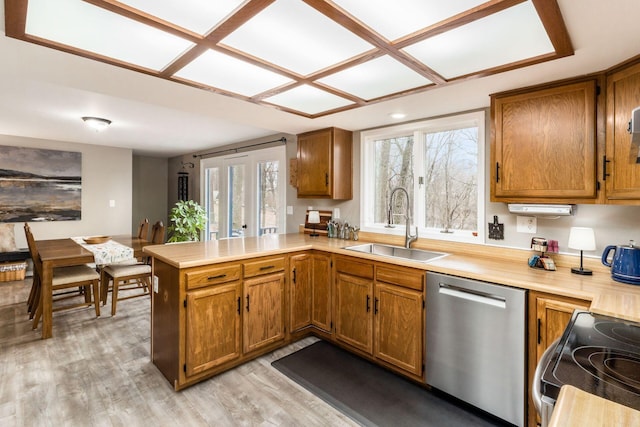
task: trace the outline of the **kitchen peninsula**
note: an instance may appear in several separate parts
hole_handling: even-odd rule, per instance
[[[411,314],[417,306],[418,333],[417,358],[423,359],[424,308],[424,272],[431,271],[520,288],[529,290],[530,312],[533,298],[557,298],[564,303],[574,302],[594,312],[640,322],[640,288],[615,282],[611,278],[608,270],[593,259],[585,260],[594,271],[593,277],[572,275],[570,269],[575,257],[557,256],[557,272],[529,268],[526,262],[530,252],[482,245],[444,243],[420,239],[414,247],[444,252],[450,255],[425,263],[344,250],[352,242],[336,239],[312,238],[302,233],[239,239],[171,244],[146,247],[143,251],[153,257],[155,279],[152,306],[151,354],[153,362],[177,391],[182,389],[310,334],[326,339],[417,382],[425,379],[420,362],[416,367],[414,350],[400,355],[384,349],[389,340],[379,335],[386,325],[377,323],[361,340],[346,338],[340,325],[339,280],[347,269],[352,282],[374,287],[376,291],[389,290],[403,296],[402,308]],[[393,237],[364,233],[361,239],[397,244]],[[528,337],[529,351],[535,354],[536,348]]]

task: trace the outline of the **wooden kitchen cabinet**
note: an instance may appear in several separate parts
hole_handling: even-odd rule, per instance
[[[555,340],[561,336],[569,322],[575,309],[589,310],[590,301],[571,298],[567,298],[531,291],[529,295],[529,333],[528,346],[529,350],[528,377],[529,390],[528,417],[530,426],[535,426],[537,422],[537,414],[531,398],[531,389],[533,377],[537,364],[545,350]]]
[[[299,198],[321,198],[343,200],[352,200],[352,132],[336,128],[329,128],[297,135],[297,194]]]
[[[540,88],[520,90],[491,95],[492,128],[491,149],[491,201],[506,202],[593,203],[597,197],[596,164],[597,143],[596,138],[596,105],[597,81],[595,77],[581,81]]]
[[[424,272],[406,268],[387,267],[377,266],[376,273],[374,311],[375,326],[374,353],[375,357],[418,377],[422,377],[423,369],[424,326],[424,306],[423,302],[424,278]]]
[[[335,339],[344,343],[369,355],[373,355],[373,313],[372,306],[373,302],[374,270],[373,263],[358,261],[345,257],[337,257],[336,262],[335,303]]]
[[[424,271],[380,263],[370,263],[339,257],[336,261],[336,339],[369,355],[387,366],[422,379],[423,367],[424,327]]]
[[[313,281],[312,274],[312,256],[308,253],[291,255],[289,260],[290,294],[290,331],[293,332],[303,329],[311,325]]]
[[[605,188],[607,203],[620,204],[640,204],[640,145],[631,143],[631,135],[628,130],[632,110],[640,106],[640,63],[636,62],[617,68],[607,74],[607,97],[606,152],[603,158],[602,172]]]
[[[294,332],[312,326],[327,332],[331,332],[331,265],[330,256],[324,253],[313,251],[291,255],[289,260],[290,294],[290,331]]]
[[[186,335],[185,370],[188,377],[202,372],[224,363],[234,360],[240,357],[242,349],[241,345],[242,339],[240,327],[241,323],[241,283],[239,280],[228,284],[216,285],[188,292],[186,296]]]
[[[271,257],[261,259],[243,264],[244,272],[243,293],[244,308],[243,321],[243,352],[248,353],[285,340],[285,257]]]

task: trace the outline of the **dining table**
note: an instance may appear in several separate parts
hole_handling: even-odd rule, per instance
[[[35,242],[42,264],[41,290],[42,308],[42,339],[52,338],[52,320],[53,306],[52,281],[54,269],[58,267],[62,267],[95,263],[94,253],[86,247],[78,243],[72,238],[63,238],[59,239],[37,240]],[[134,236],[126,235],[111,236],[111,240],[125,246],[133,249],[133,257],[138,258],[144,256],[142,249],[146,246],[152,244],[152,242]],[[95,299],[100,296],[94,296]]]

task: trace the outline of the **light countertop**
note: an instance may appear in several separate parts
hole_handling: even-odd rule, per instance
[[[358,242],[322,237],[313,238],[303,234],[296,233],[282,235],[274,234],[251,238],[169,244],[145,247],[144,252],[175,267],[182,269],[218,263],[236,261],[259,256],[277,255],[314,249],[339,254],[352,256],[468,278],[591,301],[590,311],[633,321],[640,321],[640,287],[612,281],[609,269],[602,266],[595,260],[585,260],[585,266],[594,270],[592,277],[572,274],[570,270],[576,257],[554,256],[557,267],[557,271],[547,271],[528,267],[527,259],[533,252],[494,247],[487,245],[457,244],[421,240],[413,247],[450,253],[446,256],[426,263],[362,253],[344,249],[343,247],[368,242],[364,239]],[[564,386],[560,394],[552,418],[552,426],[607,426],[611,425],[640,426],[640,412],[584,392],[570,386]],[[370,241],[381,240],[375,235],[368,235]],[[396,240],[383,243],[402,244]]]

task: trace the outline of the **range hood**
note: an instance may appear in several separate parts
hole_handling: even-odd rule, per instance
[[[576,205],[566,204],[508,204],[508,208],[510,213],[521,215],[525,215],[541,217],[548,217],[567,216],[574,215],[576,209]]]

